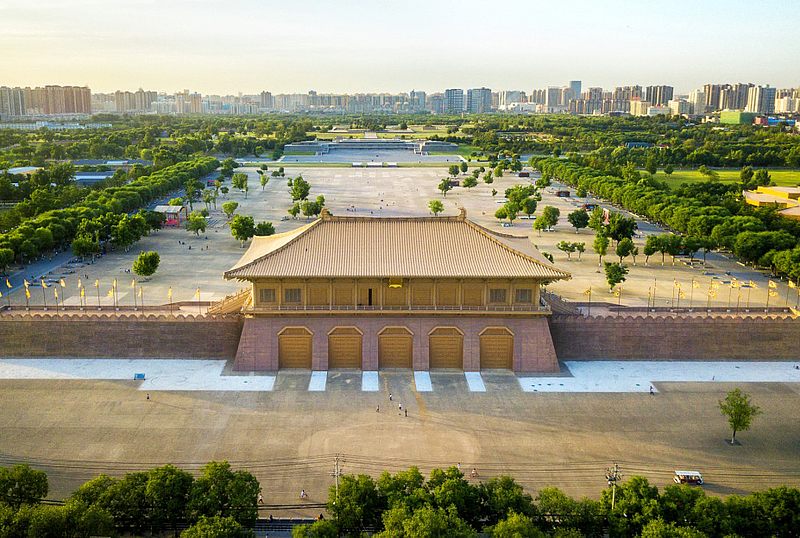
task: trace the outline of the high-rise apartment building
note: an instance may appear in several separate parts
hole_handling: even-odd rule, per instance
[[[0,89],[0,115],[5,116],[21,116],[26,114],[26,108],[25,93],[24,89],[17,87],[13,88],[2,86]]]
[[[658,86],[649,86],[644,89],[643,100],[651,103],[652,106],[666,106],[673,97],[674,87],[663,85]]]
[[[88,87],[66,86],[49,85],[44,87],[28,88],[24,89],[26,109],[26,114],[39,115],[86,114],[91,114],[91,92]]]
[[[749,89],[747,103],[745,108],[745,112],[750,112],[760,114],[770,114],[774,112],[775,104],[776,89],[768,86],[754,86]]]
[[[425,110],[426,106],[426,92],[416,90],[412,90],[410,96],[410,105],[412,110],[416,111],[420,111]]]
[[[570,99],[581,99],[581,91],[582,85],[581,81],[570,81],[568,86],[569,90],[569,94],[563,104],[568,104]]]
[[[691,113],[695,115],[704,115],[706,112],[706,97],[705,92],[698,89],[690,93],[689,98],[689,102],[691,106]]]
[[[261,109],[268,110],[274,109],[274,100],[271,92],[265,91],[261,91],[259,98],[259,105]]]
[[[478,88],[474,89],[469,89],[467,93],[467,104],[466,108],[469,113],[487,113],[491,111],[492,105],[492,93],[490,89],[486,88]]]
[[[523,91],[500,91],[498,98],[498,106],[502,107],[506,107],[513,103],[522,103],[527,102],[527,94]]]
[[[562,99],[563,93],[562,88],[558,87],[548,87],[546,91],[546,95],[545,104],[548,109],[552,110],[561,107],[563,103]]]
[[[464,93],[462,89],[446,89],[445,91],[443,105],[444,113],[462,113],[464,109]]]

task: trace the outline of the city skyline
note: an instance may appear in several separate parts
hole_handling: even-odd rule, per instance
[[[508,1],[501,9],[490,9],[483,3],[468,1],[453,9],[449,3],[408,1],[399,6],[381,6],[380,12],[365,8],[361,2],[344,0],[332,11],[329,5],[310,0],[279,5],[242,0],[223,5],[213,2],[126,0],[110,5],[93,0],[36,0],[0,7],[0,16],[8,25],[0,39],[0,48],[8,52],[0,61],[6,86],[31,86],[51,84],[90,86],[96,93],[143,87],[170,92],[191,88],[203,94],[256,93],[266,88],[275,93],[384,93],[487,87],[529,91],[580,78],[585,86],[671,85],[682,95],[710,82],[750,82],[790,88],[800,84],[800,68],[791,59],[800,56],[794,21],[800,19],[800,6],[770,0],[761,3],[756,11],[750,2],[673,2],[668,9],[619,0],[612,6],[574,0],[552,5],[539,2]]]

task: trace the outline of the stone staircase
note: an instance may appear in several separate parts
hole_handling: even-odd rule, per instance
[[[251,288],[244,288],[233,294],[228,295],[224,298],[211,304],[208,309],[208,314],[216,315],[223,314],[231,314],[240,312],[244,306],[248,303],[251,298]]]

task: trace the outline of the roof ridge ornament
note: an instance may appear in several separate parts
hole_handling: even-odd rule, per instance
[[[466,208],[462,206],[459,209],[459,211],[458,220],[462,221],[466,220],[467,214]]]
[[[327,221],[332,220],[332,215],[328,209],[327,207],[323,207],[321,211],[320,216],[323,221]]]

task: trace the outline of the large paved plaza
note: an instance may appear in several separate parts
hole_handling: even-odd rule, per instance
[[[576,379],[619,377],[629,392],[579,392],[597,388],[562,387],[551,393],[524,391],[526,380],[504,372],[482,372],[479,385],[461,372],[435,372],[427,381],[407,371],[383,371],[373,376],[354,371],[329,372],[321,381],[308,372],[281,371],[275,376],[242,376],[227,386],[191,386],[201,380],[219,379],[221,367],[201,363],[183,375],[167,380],[168,365],[156,366],[145,361],[122,368],[94,366],[93,375],[115,377],[107,380],[91,379],[61,361],[28,363],[28,375],[20,376],[19,360],[0,363],[3,398],[0,402],[0,451],[3,463],[26,461],[49,472],[52,499],[63,497],[82,482],[102,472],[118,475],[170,462],[195,472],[210,459],[227,459],[237,467],[249,468],[260,480],[268,504],[297,504],[300,489],[306,489],[312,502],[325,501],[336,454],[341,454],[344,473],[396,472],[417,464],[422,470],[459,464],[466,471],[476,468],[481,480],[504,472],[512,475],[532,493],[547,485],[559,486],[571,495],[596,497],[605,485],[604,470],[617,460],[625,477],[641,473],[662,488],[670,483],[673,470],[686,467],[703,472],[710,494],[736,494],[780,484],[800,486],[800,461],[796,458],[800,426],[800,386],[795,382],[751,383],[747,379],[765,380],[766,369],[739,364],[695,366],[695,381],[653,382],[656,395],[633,388],[631,378],[645,384],[651,379],[686,379],[692,371],[654,373],[634,364],[571,363],[575,377],[540,378],[537,383],[557,385]],[[751,431],[739,433],[742,446],[730,447],[724,439],[731,435],[716,403],[734,386],[749,392],[765,414],[756,418]],[[774,374],[792,380],[793,364],[774,363]],[[144,382],[125,378],[130,370],[149,374]],[[245,381],[261,385],[259,390],[239,389]],[[312,509],[279,513],[316,515]],[[33,371],[48,379],[31,379]],[[622,376],[620,366],[631,371]]]
[[[554,232],[536,233],[530,220],[517,219],[511,227],[503,227],[494,216],[506,188],[531,180],[507,174],[490,185],[481,182],[473,189],[455,188],[443,198],[436,185],[447,175],[446,168],[415,168],[381,169],[286,167],[287,178],[302,175],[311,185],[311,199],[323,193],[327,205],[334,214],[401,216],[429,214],[427,203],[433,199],[443,200],[446,214],[457,214],[458,206],[465,206],[470,219],[493,229],[530,236],[542,251],[554,255],[557,266],[572,273],[572,280],[553,283],[550,290],[570,300],[585,301],[584,291],[591,287],[593,302],[620,302],[624,305],[645,307],[648,302],[648,294],[654,294],[657,307],[690,306],[701,311],[706,306],[726,307],[730,304],[732,311],[763,308],[767,299],[767,274],[744,266],[716,252],[709,255],[707,264],[689,263],[686,257],[674,262],[667,256],[663,266],[660,255],[652,256],[646,266],[643,254],[637,257],[635,267],[631,258],[624,260],[630,271],[619,299],[610,294],[598,266],[598,256],[592,252],[593,232],[584,228],[577,234],[565,217],[586,200],[555,197],[558,184],[546,189],[535,217],[546,204],[558,207],[562,214]],[[118,279],[118,304],[132,307],[134,301],[129,270],[136,255],[141,251],[157,250],[162,261],[158,272],[146,282],[140,283],[147,306],[167,303],[167,289],[172,288],[174,301],[195,300],[198,287],[201,301],[218,300],[244,286],[234,281],[223,281],[221,274],[235,263],[244,251],[231,235],[220,209],[223,202],[230,200],[240,203],[237,213],[251,215],[258,221],[272,221],[278,232],[288,231],[306,223],[306,218],[282,220],[291,204],[285,178],[272,178],[263,190],[254,167],[239,168],[249,175],[251,189],[247,196],[235,189],[219,201],[211,219],[213,226],[199,237],[181,229],[166,229],[143,239],[127,253],[119,251],[108,254],[91,265],[63,266],[48,276],[65,280],[66,305],[79,305],[77,278],[88,274],[87,305],[94,306],[98,303],[97,290],[90,285],[100,280],[99,300],[104,306],[114,304],[108,293],[114,278]],[[778,297],[771,298],[770,306],[797,305],[798,294],[783,282],[778,284]],[[561,241],[585,243],[586,251],[578,261],[576,253],[570,259],[555,247]],[[641,232],[635,241],[642,252],[647,234],[664,232],[648,223],[640,221]],[[731,291],[727,283],[734,277],[743,282],[755,281],[757,287]],[[24,290],[18,288],[12,294],[12,304],[25,305]],[[33,289],[31,304],[42,304],[42,290]],[[715,297],[709,301],[707,293],[713,280],[719,284]],[[610,247],[606,260],[617,260]],[[46,299],[52,306],[53,296],[49,291]],[[679,290],[684,294],[678,305]],[[492,188],[499,192],[492,197]]]

